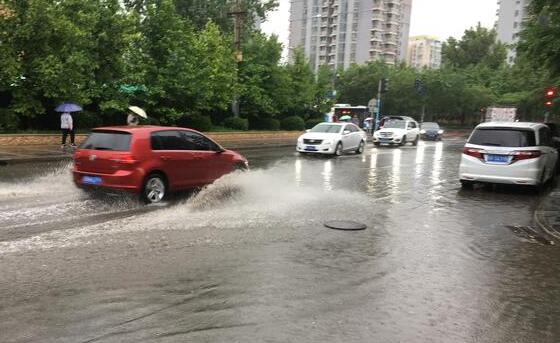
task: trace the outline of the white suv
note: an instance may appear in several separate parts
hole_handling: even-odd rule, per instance
[[[380,130],[376,131],[373,136],[373,142],[375,146],[384,145],[404,145],[409,142],[416,146],[420,137],[419,125],[412,117],[399,116],[397,117],[390,117],[384,118]]]
[[[555,176],[558,160],[558,153],[553,144],[550,130],[546,125],[539,123],[507,122],[491,122],[478,125],[473,132],[464,148],[460,165],[459,177],[463,187],[476,182],[515,184],[541,186]]]

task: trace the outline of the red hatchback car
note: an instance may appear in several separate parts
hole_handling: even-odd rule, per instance
[[[244,170],[248,168],[247,160],[241,155],[233,151],[223,149],[221,146],[199,132],[186,128],[151,126],[126,126],[122,127],[107,127],[94,129],[87,139],[75,152],[74,157],[73,176],[75,184],[82,188],[103,188],[136,192],[148,203],[157,203],[164,199],[169,192],[200,187],[211,183],[226,174],[239,169]]]

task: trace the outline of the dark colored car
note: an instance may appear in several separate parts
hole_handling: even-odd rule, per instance
[[[121,190],[137,193],[148,203],[158,203],[170,192],[196,188],[212,183],[220,177],[237,169],[248,169],[247,160],[240,154],[223,148],[211,139],[194,130],[184,128],[152,126],[126,126],[122,127],[107,127],[94,129],[85,142],[75,151],[73,173],[74,182],[79,187],[88,189],[95,188]]]
[[[431,140],[438,141],[442,139],[442,135],[444,132],[437,123],[433,122],[425,122],[420,125],[420,130],[421,138],[424,140]]]

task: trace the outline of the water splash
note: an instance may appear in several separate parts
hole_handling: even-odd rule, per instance
[[[68,195],[79,195],[80,193],[73,183],[71,173],[72,163],[70,162],[62,165],[54,169],[44,173],[40,176],[36,178],[28,180],[23,180],[16,182],[0,182],[0,199],[26,196],[55,195],[59,195],[63,194]]]

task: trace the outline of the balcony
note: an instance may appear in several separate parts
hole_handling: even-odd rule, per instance
[[[373,42],[383,42],[383,39],[381,35],[376,34],[372,34],[371,37],[370,41]]]

